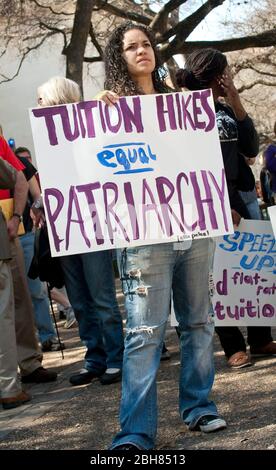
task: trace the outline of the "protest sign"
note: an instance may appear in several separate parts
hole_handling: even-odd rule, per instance
[[[275,206],[268,207],[268,211],[271,224],[274,235],[276,238],[276,205],[273,205]]]
[[[276,325],[276,245],[270,222],[253,220],[243,220],[233,235],[229,235],[216,239],[216,248],[214,264],[214,279],[215,293],[213,297],[213,304],[216,326],[268,326]]]
[[[203,91],[129,97],[122,97],[115,106],[110,107],[101,101],[91,101],[29,110],[38,166],[41,181],[51,249],[53,256],[88,252],[120,247],[135,246],[209,236],[216,236],[233,232],[233,228],[211,90]]]

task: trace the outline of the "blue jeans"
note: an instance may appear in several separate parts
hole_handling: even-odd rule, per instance
[[[111,448],[126,443],[131,443],[143,449],[149,449],[154,447],[157,430],[157,396],[156,379],[168,315],[170,308],[170,299],[172,290],[175,311],[180,331],[181,364],[179,386],[179,408],[182,419],[193,429],[201,417],[209,414],[218,415],[215,404],[208,399],[214,380],[213,347],[212,343],[214,327],[213,320],[210,316],[209,279],[209,269],[212,265],[214,249],[214,242],[210,239],[194,240],[191,247],[185,251],[174,250],[174,243],[146,246],[124,250],[122,254],[123,289],[126,296],[126,306],[128,315],[123,368],[122,398],[120,416],[121,430],[114,439]]]
[[[78,321],[80,338],[88,348],[85,357],[85,367],[87,370],[100,372],[108,368],[121,368],[123,357],[123,337],[122,320],[116,298],[111,251],[102,251],[100,252],[87,253],[61,257],[61,262],[65,277],[65,283],[68,297],[73,308]]]
[[[247,192],[239,191],[240,196],[242,197],[243,201],[245,204],[251,219],[256,220],[260,220],[261,218],[261,214],[257,198],[257,195],[255,190]]]
[[[28,285],[34,309],[35,317],[35,324],[38,331],[40,343],[43,343],[48,340],[56,338],[56,334],[49,310],[49,300],[43,284],[39,279],[30,279],[27,275],[34,253],[34,232],[28,232],[19,237],[24,254],[26,273]]]

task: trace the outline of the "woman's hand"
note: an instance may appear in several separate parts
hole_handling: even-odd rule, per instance
[[[31,209],[30,212],[30,216],[33,221],[33,223],[36,228],[40,228],[44,226],[45,222],[45,215],[43,210],[41,209]]]
[[[224,96],[229,103],[231,106],[233,101],[235,102],[235,100],[239,99],[239,94],[234,84],[231,73],[229,68],[226,68],[225,72],[217,79],[218,83],[222,89],[224,93]]]
[[[234,227],[235,230],[238,226],[241,220],[241,216],[240,215],[236,210],[232,209],[231,210],[232,219]]]
[[[108,106],[112,106],[113,105],[119,100],[119,96],[115,93],[111,91],[107,90],[104,90],[102,91],[96,95],[94,99],[104,101]]]
[[[227,104],[229,104],[233,110],[236,116],[239,121],[243,121],[247,114],[241,102],[238,91],[235,86],[232,77],[231,72],[229,67],[227,66],[224,72],[221,76],[216,79],[223,92],[223,95],[226,100]]]

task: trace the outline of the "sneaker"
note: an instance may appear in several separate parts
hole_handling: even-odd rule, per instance
[[[272,341],[267,344],[261,347],[251,347],[250,349],[252,356],[258,357],[269,356],[275,356],[276,354],[276,342],[274,341]]]
[[[55,381],[57,378],[57,373],[46,369],[41,366],[35,370],[30,374],[21,377],[21,382],[24,383],[45,383]]]
[[[23,391],[21,391],[21,392],[14,396],[13,397],[3,398],[0,400],[2,404],[3,409],[7,409],[6,410],[15,408],[22,405],[31,400],[31,396],[27,393]]]
[[[90,383],[94,378],[97,378],[103,375],[104,371],[105,370],[97,371],[88,371],[87,369],[83,369],[80,373],[72,375],[69,380],[72,385],[75,386],[86,384]]]
[[[118,451],[116,450],[125,451],[133,451],[142,450],[135,445],[133,444],[128,443],[130,444],[124,444],[117,446],[116,447],[111,450],[113,450]]]
[[[230,356],[230,357],[227,362],[228,366],[232,368],[233,369],[239,369],[253,365],[252,364],[252,362],[251,362],[248,354],[244,351],[239,351]]]
[[[57,338],[53,338],[47,340],[41,344],[41,348],[43,352],[56,351],[62,350],[65,349],[65,344],[61,342],[59,342]]]
[[[199,419],[199,420],[196,425],[196,427],[192,430],[199,430],[206,433],[218,431],[226,428],[227,426],[226,421],[221,418],[217,416],[213,415],[206,415]]]
[[[65,309],[66,319],[66,321],[64,325],[64,328],[68,329],[72,327],[77,321],[74,312],[73,308],[70,306]]]
[[[104,374],[100,377],[100,381],[102,385],[105,385],[115,383],[121,381],[122,377],[122,371],[119,369],[107,369]]]

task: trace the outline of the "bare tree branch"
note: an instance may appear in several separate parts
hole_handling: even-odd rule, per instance
[[[151,23],[150,26],[154,31],[163,30],[164,26],[167,22],[170,11],[171,12],[183,4],[187,2],[187,0],[169,0],[161,9],[155,16],[155,17]]]
[[[41,4],[36,0],[29,0],[30,2],[35,4],[36,5],[40,8],[48,9],[49,11],[55,15],[73,16],[74,12],[70,13],[62,11],[60,12],[55,11],[50,5],[45,5]]]
[[[248,64],[247,68],[251,69],[252,70],[261,75],[268,76],[274,78],[276,78],[276,73],[274,73],[267,71],[262,71],[257,68],[252,64]]]
[[[40,26],[52,31],[63,35],[64,45],[63,51],[65,51],[67,47],[67,39],[66,35],[64,31],[56,27],[51,26],[41,21],[39,23]]]
[[[163,60],[165,63],[173,54],[185,54],[197,49],[209,47],[217,49],[223,52],[227,52],[244,49],[252,47],[266,47],[270,46],[275,45],[276,41],[276,27],[275,29],[254,35],[216,41],[186,41],[181,44],[175,44],[169,43],[160,48],[160,52]]]
[[[93,26],[92,21],[90,24],[89,35],[91,39],[92,44],[93,44],[97,51],[101,60],[103,60],[103,52],[102,48],[99,43],[96,37]]]
[[[24,53],[23,53],[19,63],[17,69],[15,73],[12,77],[6,77],[2,74],[0,74],[4,79],[0,81],[0,84],[11,81],[16,77],[18,76],[24,61],[29,54],[31,52],[34,50],[39,49],[44,42],[50,37],[58,33],[54,32],[49,32],[47,35],[43,37],[41,41],[34,46],[32,47],[28,47]]]
[[[84,62],[89,63],[102,62],[103,60],[103,58],[99,56],[95,57],[84,57],[83,60]]]
[[[241,93],[247,90],[251,89],[257,85],[271,86],[274,87],[276,86],[276,80],[275,82],[271,82],[266,80],[260,79],[258,79],[248,84],[243,85],[238,88],[239,93]]]
[[[110,4],[106,1],[102,0],[96,0],[95,3],[97,4],[98,8],[107,11],[112,14],[119,17],[137,22],[146,25],[150,25],[151,19],[144,15],[134,12],[129,12],[126,10],[121,9]]]
[[[159,42],[163,42],[168,40],[171,36],[176,36],[171,43],[173,47],[180,47],[185,41],[185,40],[191,33],[212,10],[223,4],[225,0],[209,0],[199,8],[192,14],[162,35],[159,39]]]

